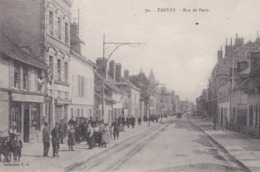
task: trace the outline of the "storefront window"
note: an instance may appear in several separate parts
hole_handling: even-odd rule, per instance
[[[21,133],[22,129],[21,131],[21,103],[15,102],[12,103],[11,111],[10,124],[10,128],[18,133]]]
[[[32,104],[31,113],[31,127],[35,129],[36,130],[40,130],[40,125],[41,127],[40,120],[40,104],[36,103],[34,103]]]
[[[20,64],[18,62],[14,62],[14,87],[18,89],[20,89]]]

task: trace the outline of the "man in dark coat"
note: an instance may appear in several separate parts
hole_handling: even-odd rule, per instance
[[[53,154],[53,157],[57,156],[58,157],[59,157],[58,153],[59,149],[59,142],[60,138],[59,133],[59,124],[57,121],[55,124],[55,128],[53,129],[51,133],[52,137]]]
[[[135,126],[135,122],[136,120],[134,116],[132,114],[132,117],[130,119],[132,127],[133,129]]]
[[[139,115],[138,122],[139,127],[140,126],[142,121],[142,119]]]
[[[126,123],[128,128],[129,128],[131,122],[130,119],[129,115],[126,119]]]
[[[64,134],[64,125],[63,120],[60,120],[59,129],[60,134],[59,132],[60,135],[60,143],[63,144]]]
[[[119,131],[120,133],[119,129],[120,131],[120,125],[117,119],[114,119],[116,120],[112,123],[111,127],[115,127],[113,129],[113,135],[115,140],[117,138],[118,140],[119,136]]]
[[[68,124],[69,126],[74,125],[75,128],[76,121],[74,120],[74,116],[72,116],[70,120],[69,119]]]
[[[48,153],[50,145],[50,138],[49,133],[48,124],[46,121],[44,124],[44,128],[42,132],[42,139],[44,148],[43,151],[43,156],[48,156]]]

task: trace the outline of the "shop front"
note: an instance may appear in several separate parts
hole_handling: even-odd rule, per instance
[[[24,142],[37,142],[41,141],[41,130],[42,122],[44,119],[43,110],[44,112],[44,96],[38,95],[30,95],[26,94],[12,93],[12,99],[10,107],[10,128],[16,132],[21,134],[21,138],[22,138]]]

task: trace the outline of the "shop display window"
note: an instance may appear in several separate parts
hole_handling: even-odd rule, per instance
[[[22,120],[21,113],[21,103],[17,102],[13,102],[12,105],[11,109],[10,124],[10,129],[13,129],[11,130],[18,132],[16,133],[21,133],[22,130],[21,125],[22,124],[21,121]]]
[[[32,104],[31,113],[31,127],[35,129],[36,130],[40,130],[41,122],[40,124],[41,119],[40,121],[41,118],[40,113],[40,104],[36,103],[34,103]]]

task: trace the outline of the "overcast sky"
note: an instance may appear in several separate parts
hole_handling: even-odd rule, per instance
[[[230,37],[234,38],[236,33],[245,38],[245,43],[249,40],[255,40],[257,32],[260,28],[260,1],[258,0],[200,0],[74,0],[73,10],[80,8],[80,33],[86,44],[84,50],[86,56],[94,61],[98,57],[102,57],[102,50],[103,32],[106,36],[106,41],[125,42],[142,42],[147,44],[137,47],[121,46],[110,58],[121,63],[123,70],[128,68],[131,74],[138,74],[141,68],[148,76],[151,69],[153,69],[156,79],[162,83],[167,84],[167,88],[174,91],[180,95],[181,99],[187,99],[193,101],[201,94],[202,89],[207,87],[209,77],[212,69],[217,59],[216,54],[221,45],[225,45],[227,36],[230,43]],[[208,9],[208,12],[183,12],[183,8],[190,9]],[[175,12],[158,12],[158,8],[175,8]],[[108,45],[106,51],[108,55],[114,48]],[[151,10],[151,12],[145,13],[145,9]]]

